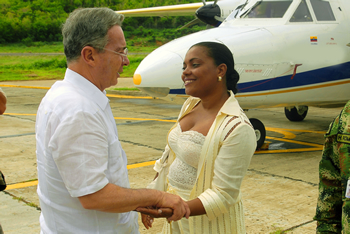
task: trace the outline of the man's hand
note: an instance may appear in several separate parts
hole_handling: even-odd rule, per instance
[[[167,193],[162,192],[162,194],[159,200],[156,205],[152,208],[144,208],[140,207],[135,210],[137,211],[149,215],[152,217],[158,218],[163,217],[167,218],[168,221],[175,221],[179,220],[184,217],[189,218],[190,212],[189,206],[188,206],[186,202],[182,200],[179,196]]]
[[[156,205],[156,207],[160,208],[164,208],[168,207],[172,209],[173,211],[173,215],[166,219],[169,221],[167,222],[180,220],[181,218],[185,217],[188,219],[190,215],[190,209],[187,203],[180,198],[179,196],[168,193],[163,193],[162,197]]]

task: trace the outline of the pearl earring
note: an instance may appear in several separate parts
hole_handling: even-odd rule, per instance
[[[218,81],[221,81],[222,79],[222,77],[220,75],[218,78]]]

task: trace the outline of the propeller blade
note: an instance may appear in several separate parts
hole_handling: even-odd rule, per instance
[[[216,6],[218,0],[215,0],[213,4],[213,6]]]
[[[204,0],[202,0],[203,4],[206,5],[206,1]]]
[[[201,22],[203,22],[199,19],[197,18],[191,21],[185,25],[178,29],[176,30],[180,30],[187,27],[191,26],[195,24],[197,24]]]
[[[214,16],[214,20],[215,19],[218,21],[222,22],[226,19],[218,16]]]

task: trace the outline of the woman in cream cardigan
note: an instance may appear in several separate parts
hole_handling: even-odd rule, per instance
[[[189,219],[184,218],[176,222],[165,222],[162,233],[206,233],[214,234],[221,233],[232,234],[236,233],[241,234],[246,233],[245,229],[243,208],[240,189],[241,184],[256,148],[256,137],[252,126],[237,101],[234,95],[237,91],[238,74],[234,68],[234,60],[231,52],[224,44],[213,42],[202,42],[192,46],[187,53],[183,65],[182,79],[184,83],[186,94],[191,95],[185,102],[180,112],[177,123],[169,132],[167,140],[168,143],[162,157],[156,162],[155,169],[158,173],[162,168],[166,170],[166,191],[180,196],[187,201],[191,211],[191,215]],[[170,217],[171,211],[157,207],[147,209],[137,209],[142,213],[142,222],[148,230],[152,225],[153,217]]]

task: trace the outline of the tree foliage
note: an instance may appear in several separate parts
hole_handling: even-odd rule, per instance
[[[58,41],[62,40],[61,31],[61,27],[70,12],[79,7],[108,7],[114,10],[142,8],[149,7],[189,3],[198,1],[188,0],[182,1],[178,0],[83,0],[0,0],[0,43],[23,42],[28,45],[34,41]],[[123,24],[126,38],[151,37],[147,41],[152,40],[156,41],[156,37],[155,31],[162,34],[170,40],[188,33],[199,30],[198,28],[176,31],[173,29],[185,24],[194,18],[192,17],[149,17],[147,18],[142,17],[138,18],[126,18]],[[159,32],[160,29],[169,29],[173,30],[162,30],[165,32]]]

